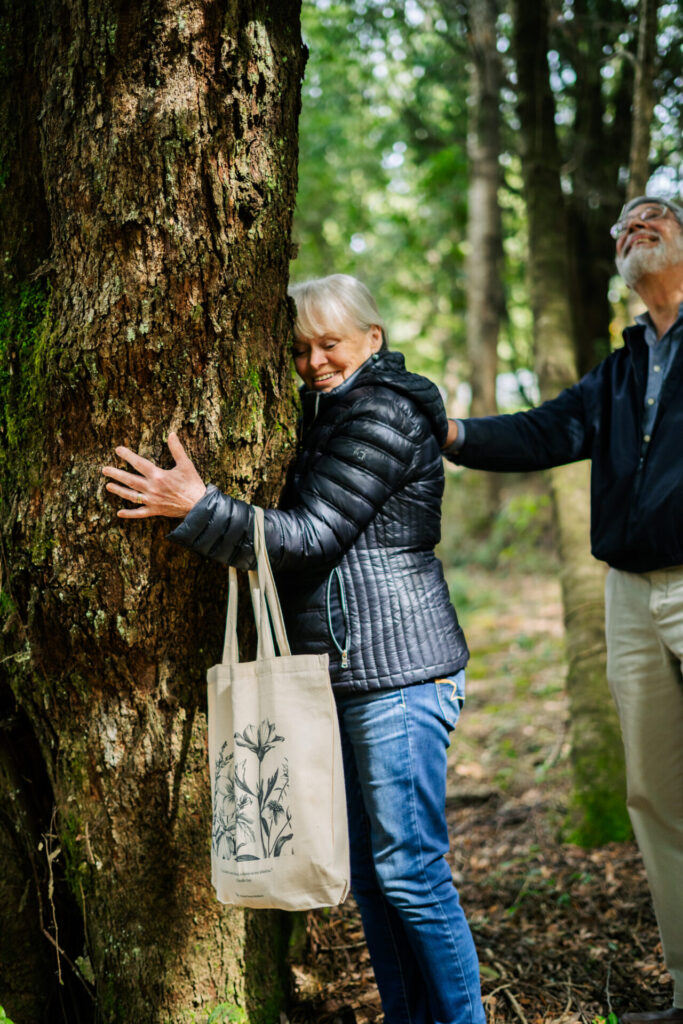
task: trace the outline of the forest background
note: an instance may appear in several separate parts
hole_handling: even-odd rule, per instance
[[[480,415],[526,407],[572,383],[621,342],[621,330],[639,308],[615,271],[609,229],[625,199],[653,190],[676,196],[681,190],[681,13],[676,4],[633,2],[512,3],[474,2],[334,3],[323,0],[303,6],[303,28],[311,52],[303,88],[298,203],[294,231],[299,250],[292,277],[340,271],[355,274],[369,284],[389,318],[391,342],[404,352],[411,368],[433,377],[442,387],[450,413]],[[511,493],[505,478],[450,473],[445,516],[446,562],[464,565],[481,558],[493,568],[502,549],[542,534],[543,513],[552,507],[566,622],[574,797],[574,839],[591,844],[627,834],[618,729],[605,687],[602,606],[603,569],[588,556],[587,466],[558,470]]]
[[[195,638],[204,635],[199,661],[208,664],[220,630],[219,575],[168,552],[159,529],[128,540],[103,515],[92,472],[127,429],[158,459],[164,425],[189,426],[191,450],[211,476],[247,500],[274,501],[289,454],[295,410],[287,363],[291,314],[284,299],[298,158],[291,279],[347,271],[367,282],[388,321],[390,340],[414,370],[437,380],[452,415],[522,408],[572,382],[615,346],[636,309],[614,272],[610,229],[625,198],[652,189],[681,194],[683,12],[678,4],[643,0],[424,0],[305,2],[300,15],[308,53],[297,129],[298,90],[304,64],[296,6],[229,0],[203,7],[190,0],[143,3],[132,16],[119,3],[49,5],[3,1],[1,74],[3,271],[0,351],[1,584],[0,877],[0,1002],[17,1024],[236,1020],[271,1024],[292,1007],[286,926],[278,916],[223,912],[213,904],[207,880],[203,696]],[[448,471],[442,551],[454,597],[481,657],[524,593],[515,646],[527,659],[516,689],[527,731],[534,716],[533,660],[541,661],[540,695],[562,695],[561,717],[531,752],[537,769],[564,766],[554,832],[587,848],[628,839],[619,735],[604,679],[602,568],[588,553],[587,466],[524,479]],[[473,800],[496,800],[514,775],[527,780],[512,752],[520,736],[508,732],[485,780],[479,764],[492,733],[473,732],[458,777],[474,780]],[[564,619],[567,652],[547,654],[533,622],[545,621],[531,590],[564,611],[547,624],[550,637]],[[319,923],[308,921],[308,940],[296,926],[294,947],[320,952]],[[507,989],[503,955],[489,976],[491,992]],[[176,67],[200,88],[177,91]],[[513,994],[509,1013],[524,1021],[526,1005]],[[491,729],[497,702],[479,697]],[[218,39],[220,59],[206,59]],[[325,1016],[313,997],[313,1020]]]

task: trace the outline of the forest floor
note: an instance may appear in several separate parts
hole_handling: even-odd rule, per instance
[[[592,1024],[628,1009],[671,1006],[671,981],[661,962],[661,950],[638,850],[632,841],[587,851],[565,841],[569,786],[567,711],[561,598],[556,577],[545,574],[507,575],[475,568],[455,580],[455,590],[468,594],[466,604],[457,604],[473,655],[468,668],[468,697],[451,746],[447,802],[453,876],[473,932],[480,958],[483,995],[489,1024]],[[351,1007],[359,1024],[381,1022],[382,1015],[356,906],[350,897],[343,907],[307,914],[307,929],[292,963],[297,996],[290,1024],[349,1024]]]

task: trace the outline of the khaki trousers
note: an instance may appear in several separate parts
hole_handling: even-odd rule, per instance
[[[606,624],[609,683],[620,718],[626,756],[628,809],[647,873],[663,947],[665,961],[674,981],[674,1005],[683,1008],[683,566],[637,574],[610,569],[606,583]]]

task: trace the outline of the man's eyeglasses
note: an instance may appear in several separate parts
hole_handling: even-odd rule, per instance
[[[645,222],[661,219],[665,217],[671,212],[665,205],[657,203],[645,205],[641,210],[639,207],[637,213],[630,211],[628,215],[619,219],[610,229],[610,234],[614,240],[618,240],[626,231],[632,223],[640,221]]]

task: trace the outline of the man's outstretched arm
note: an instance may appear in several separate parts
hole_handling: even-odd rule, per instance
[[[591,457],[593,426],[585,411],[580,382],[537,408],[518,413],[450,421],[446,441],[442,449],[444,457],[457,464],[484,470],[521,472],[543,469]]]

